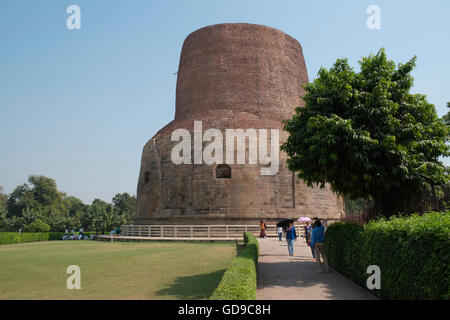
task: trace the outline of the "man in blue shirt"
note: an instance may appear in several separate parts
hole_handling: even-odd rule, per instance
[[[311,248],[313,248],[314,249],[316,261],[318,265],[318,272],[322,272],[321,263],[321,257],[322,257],[326,267],[327,271],[327,272],[331,272],[327,263],[327,261],[326,257],[324,253],[324,228],[319,219],[317,219],[314,223],[314,228],[312,229],[311,236]]]
[[[289,255],[292,256],[294,255],[294,242],[296,241],[297,237],[295,227],[294,228],[292,221],[289,225],[289,226],[286,233],[286,239],[288,247]]]

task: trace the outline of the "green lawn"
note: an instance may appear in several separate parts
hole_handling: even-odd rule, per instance
[[[234,243],[183,243],[161,242],[117,242],[113,243],[97,241],[50,241],[7,245],[0,246],[0,299],[207,299],[220,281],[226,269],[236,255],[236,247]],[[81,290],[69,290],[66,286],[66,280],[70,275],[65,273],[68,265],[78,265],[81,270]]]

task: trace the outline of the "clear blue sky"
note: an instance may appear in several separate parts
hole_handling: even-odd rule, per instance
[[[60,190],[90,203],[96,197],[110,202],[114,193],[123,192],[136,193],[142,147],[159,129],[173,119],[175,108],[175,85],[181,47],[186,36],[193,31],[207,25],[229,22],[244,22],[267,25],[282,30],[297,39],[302,45],[310,79],[314,79],[320,66],[330,67],[337,58],[347,57],[356,68],[358,60],[384,46],[389,57],[397,62],[404,62],[418,55],[414,92],[427,94],[429,101],[435,105],[440,116],[446,113],[446,102],[450,100],[450,40],[450,0],[411,1],[371,0],[324,1],[282,0],[277,1],[247,0],[128,0],[55,0],[49,1],[1,0],[0,5],[0,183],[9,194],[16,186],[25,182],[29,174],[41,174],[54,178]],[[66,25],[66,7],[76,3],[81,9],[81,30],[67,30]],[[368,30],[366,8],[373,3],[381,8],[381,30]]]

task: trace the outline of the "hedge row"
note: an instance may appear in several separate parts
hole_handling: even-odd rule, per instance
[[[335,223],[328,227],[325,236],[325,248],[329,264],[364,287],[369,276],[366,272],[368,266],[375,265],[380,266],[381,276],[381,289],[371,291],[381,299],[424,300],[450,299],[450,211],[446,212],[433,212],[422,215],[424,216],[415,215],[408,217],[395,217],[388,220],[381,219],[369,223],[362,227],[352,223]]]
[[[259,249],[257,239],[250,232],[246,232],[244,235],[245,248],[239,256],[234,259],[232,263],[223,276],[218,286],[215,290],[210,298],[212,300],[256,300],[256,288],[257,284],[256,269],[258,258]]]
[[[64,237],[64,232],[56,232],[34,233],[22,233],[20,234],[16,232],[0,232],[0,245],[10,244],[41,241],[62,240],[63,235]],[[94,232],[85,232],[85,235],[89,236]]]

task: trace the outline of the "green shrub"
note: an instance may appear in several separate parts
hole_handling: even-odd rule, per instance
[[[416,299],[420,300],[437,299],[450,299],[450,211],[446,212],[433,212],[422,215],[424,216],[415,215],[408,217],[394,217],[389,220],[381,219],[377,221],[373,221],[362,227],[349,223],[336,223],[327,228],[325,239],[325,248],[329,263],[339,271],[348,276],[364,287],[369,276],[366,272],[368,265],[376,265],[380,267],[381,273],[381,289],[372,291],[379,297],[385,299]]]
[[[334,223],[329,227],[327,229],[325,239],[325,248],[327,255],[328,263],[341,273],[352,278],[355,282],[362,283],[366,277],[365,270],[361,269],[359,264],[360,258],[360,252],[359,247],[361,244],[361,240],[363,228],[355,223]]]
[[[62,240],[63,236],[64,236],[64,232],[48,232],[49,236],[49,240]]]
[[[232,263],[223,276],[218,286],[215,290],[210,298],[212,300],[252,300],[256,299],[256,285],[257,287],[256,269],[258,258],[259,249],[257,239],[250,232],[246,232],[244,235],[245,248],[238,257],[234,259]]]
[[[33,233],[40,232],[47,232],[50,230],[50,226],[44,222],[40,219],[36,219],[35,221],[25,226],[24,229],[25,232],[29,232]]]
[[[0,245],[5,244],[9,244],[20,243],[20,236],[18,233],[6,232],[1,232],[0,235]]]
[[[7,244],[21,243],[28,242],[41,241],[45,241],[49,240],[49,234],[47,233],[20,233],[22,234],[11,232],[4,232],[0,233],[0,245]]]
[[[7,244],[21,243],[28,242],[42,241],[57,240],[61,240],[64,235],[64,232],[56,232],[34,233],[23,233],[19,234],[18,232],[0,232],[0,245]],[[94,232],[84,232],[85,236],[89,237]]]

